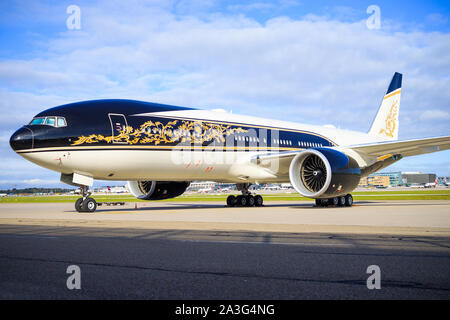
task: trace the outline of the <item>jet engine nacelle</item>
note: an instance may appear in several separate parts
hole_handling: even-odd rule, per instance
[[[290,165],[289,175],[292,186],[303,196],[311,198],[329,198],[347,194],[356,188],[360,180],[361,174],[360,167],[354,159],[341,152],[332,149],[320,148],[315,149],[309,149],[302,152],[295,156]]]
[[[137,198],[143,200],[157,200],[173,198],[183,194],[186,190],[190,183],[191,182],[177,182],[155,181],[128,181],[127,186],[128,190]]]

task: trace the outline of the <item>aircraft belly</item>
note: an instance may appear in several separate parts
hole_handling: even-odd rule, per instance
[[[256,166],[249,161],[253,153],[245,152],[212,152],[204,151],[200,152],[180,151],[129,150],[71,150],[70,152],[62,151],[33,152],[22,155],[29,160],[39,165],[52,170],[68,174],[75,172],[89,175],[96,179],[105,180],[147,180],[170,181],[184,181],[207,180],[236,182],[274,181],[279,178],[263,168]]]

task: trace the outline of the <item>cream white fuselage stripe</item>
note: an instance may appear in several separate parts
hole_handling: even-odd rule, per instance
[[[253,151],[245,152],[216,152],[206,151],[200,152],[161,150],[118,150],[84,150],[32,152],[20,154],[25,158],[30,161],[52,170],[69,174],[75,171],[79,173],[88,173],[96,179],[107,180],[145,180],[168,181],[183,181],[206,180],[230,182],[249,182],[289,181],[288,176],[276,168],[268,170],[251,163],[251,158],[261,153]]]

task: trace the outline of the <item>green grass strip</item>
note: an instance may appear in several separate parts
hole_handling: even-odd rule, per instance
[[[393,191],[359,192],[352,193],[355,200],[443,200],[450,200],[450,190],[416,190],[412,191]],[[70,202],[75,202],[80,196],[30,196],[4,197],[0,198],[0,203],[47,203]],[[219,195],[211,194],[187,194],[176,198],[165,200],[162,201],[184,202],[190,201],[195,202],[220,201],[226,201],[228,194]],[[313,200],[301,196],[296,193],[282,193],[280,194],[261,194],[266,201],[302,201]],[[97,196],[93,195],[97,202],[141,202],[142,200],[137,199],[130,195],[113,195],[109,196],[101,195]]]

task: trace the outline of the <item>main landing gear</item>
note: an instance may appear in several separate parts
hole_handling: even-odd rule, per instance
[[[344,206],[351,207],[353,204],[353,198],[351,194],[346,194],[348,195],[331,198],[323,199],[315,199],[316,207],[326,207],[330,205],[342,207],[346,207]]]
[[[262,196],[258,195],[253,195],[250,193],[249,188],[252,185],[248,183],[244,183],[242,184],[236,184],[238,190],[242,192],[242,195],[236,196],[232,195],[228,196],[227,201],[227,206],[232,207],[252,207],[254,206],[259,207],[263,206],[263,200]]]
[[[79,212],[91,212],[91,213],[95,211],[97,207],[97,203],[94,199],[90,197],[91,193],[90,191],[89,193],[89,188],[86,186],[80,186],[80,190],[82,195],[82,198],[77,199],[75,203],[75,209]]]

